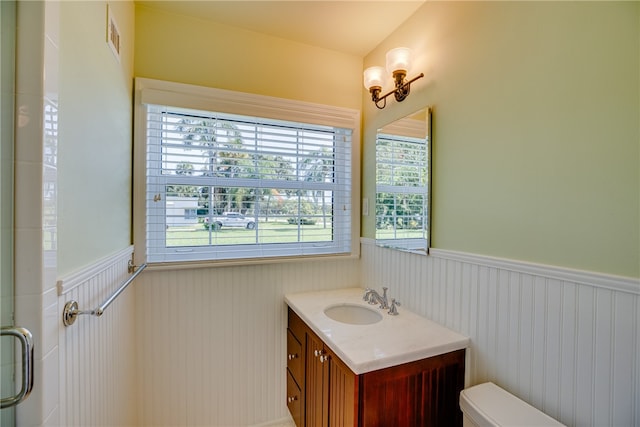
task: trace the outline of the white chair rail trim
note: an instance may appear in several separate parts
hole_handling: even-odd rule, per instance
[[[123,259],[131,259],[134,247],[132,245],[123,249],[101,259],[69,275],[62,278],[57,281],[57,288],[59,296],[63,295],[86,282]]]
[[[503,270],[511,271],[582,284],[600,288],[640,295],[640,279],[600,273],[536,263],[468,253],[442,249],[430,248],[429,255],[437,258],[497,268]],[[361,245],[375,245],[375,239],[367,238],[361,238]]]

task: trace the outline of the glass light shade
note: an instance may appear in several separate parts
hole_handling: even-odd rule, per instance
[[[389,50],[386,55],[386,66],[388,74],[394,74],[392,72],[402,70],[407,74],[411,67],[411,59],[412,53],[410,48],[400,47]]]
[[[383,87],[383,80],[385,72],[384,68],[379,66],[374,66],[368,68],[364,70],[364,85],[367,90],[370,90],[370,88],[375,86],[379,87]]]

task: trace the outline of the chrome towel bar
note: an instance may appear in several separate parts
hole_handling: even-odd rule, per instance
[[[65,304],[63,312],[63,325],[68,326],[73,325],[78,315],[92,315],[100,317],[109,306],[147,266],[146,262],[139,266],[134,266],[132,261],[129,261],[129,272],[134,272],[117,290],[98,307],[92,310],[79,310],[77,301],[69,301]]]

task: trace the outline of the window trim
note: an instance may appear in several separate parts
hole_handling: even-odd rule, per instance
[[[319,125],[325,125],[352,129],[351,166],[351,252],[346,254],[306,255],[259,258],[243,258],[223,260],[175,261],[149,263],[155,268],[187,268],[271,263],[338,258],[358,258],[360,254],[360,156],[360,112],[357,110],[226,90],[144,78],[136,78],[134,98],[134,157],[133,190],[133,239],[135,247],[135,261],[138,265],[146,261],[146,126],[146,104],[169,105],[175,107],[261,117],[269,119],[295,121]]]

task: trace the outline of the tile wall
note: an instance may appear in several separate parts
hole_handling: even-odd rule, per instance
[[[17,56],[15,156],[15,238],[16,324],[28,328],[33,333],[35,346],[35,385],[31,396],[17,408],[18,425],[59,425],[58,336],[59,319],[56,293],[57,203],[57,136],[59,32],[59,2],[39,2],[19,1],[17,9]]]

